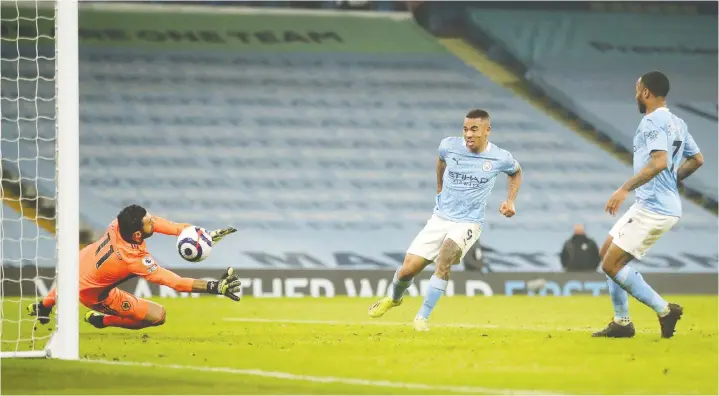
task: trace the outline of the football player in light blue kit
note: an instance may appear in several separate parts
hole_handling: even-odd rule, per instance
[[[479,237],[483,225],[486,202],[500,173],[509,175],[508,196],[498,209],[503,216],[511,217],[516,213],[514,204],[522,179],[522,169],[509,152],[500,148],[487,140],[491,130],[489,113],[476,108],[466,115],[463,126],[463,137],[449,137],[442,140],[439,146],[439,157],[437,163],[437,193],[434,213],[410,245],[402,265],[395,273],[386,297],[374,304],[369,310],[369,315],[374,318],[382,316],[390,309],[401,304],[403,300],[403,294],[412,282],[413,278],[432,262],[436,264],[435,272],[431,279],[422,305],[414,321],[414,328],[418,331],[429,331],[427,321],[438,300],[447,287],[451,266],[457,264]]]
[[[634,151],[633,161],[634,175],[611,196],[604,210],[614,216],[630,191],[636,191],[636,201],[612,228],[601,250],[602,268],[608,278],[609,291],[616,315],[606,328],[592,335],[596,337],[633,337],[636,331],[629,317],[627,293],[654,310],[659,318],[662,337],[669,338],[673,336],[677,322],[682,317],[683,309],[678,304],[668,303],[647,284],[639,273],[627,264],[633,259],[641,259],[655,242],[676,224],[683,213],[677,184],[703,165],[703,157],[688,130],[685,122],[667,109],[665,99],[669,91],[669,79],[659,71],[652,71],[643,75],[636,83],[636,98],[640,113],[645,114],[639,125],[633,141]]]

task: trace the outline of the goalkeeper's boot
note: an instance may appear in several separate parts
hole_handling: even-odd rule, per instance
[[[415,331],[422,332],[429,332],[428,319],[420,316],[416,316],[414,320],[414,327]]]
[[[626,325],[621,325],[612,320],[607,326],[606,328],[600,331],[593,333],[592,337],[624,338],[632,338],[635,334],[635,329],[633,323],[630,323]]]
[[[104,319],[105,315],[99,312],[90,310],[86,313],[84,317],[85,322],[86,322],[92,325],[97,328],[105,328]]]
[[[38,318],[38,322],[43,325],[49,323],[50,319],[49,315],[50,315],[52,308],[47,308],[40,302],[36,302],[38,303],[33,303],[27,306],[26,308],[30,316],[35,316]]]
[[[669,303],[669,313],[663,317],[659,317],[659,320],[661,328],[662,338],[671,338],[674,334],[677,322],[680,320],[683,313],[683,308],[677,304]]]
[[[394,307],[401,305],[403,301],[403,298],[397,301],[392,300],[391,297],[384,297],[371,306],[368,312],[369,316],[373,318],[377,318],[382,316],[389,310]]]

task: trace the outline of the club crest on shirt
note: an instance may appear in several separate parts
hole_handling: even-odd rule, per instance
[[[645,131],[645,138],[648,144],[649,143],[650,143],[657,139],[658,135],[658,131],[655,130]]]
[[[489,161],[485,161],[482,165],[482,169],[486,172],[488,172],[492,170],[493,168],[493,164]]]

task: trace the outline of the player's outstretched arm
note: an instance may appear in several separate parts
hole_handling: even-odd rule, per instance
[[[667,168],[667,151],[656,150],[651,152],[649,161],[642,169],[628,180],[617,190],[613,194],[605,206],[605,210],[611,214],[615,215],[626,198],[629,192],[633,191],[641,186],[645,184]]]
[[[145,256],[142,261],[142,264],[135,264],[133,270],[134,273],[143,277],[151,282],[169,287],[179,292],[183,292],[206,293],[210,294],[223,295],[235,301],[240,301],[239,293],[241,289],[241,284],[239,276],[235,275],[232,268],[228,268],[219,280],[212,280],[208,281],[204,280],[189,278],[184,278],[169,270],[161,267],[155,263],[151,256]]]
[[[680,182],[687,178],[691,175],[704,164],[703,154],[698,153],[689,157],[682,163],[677,171],[677,181]]]
[[[233,268],[228,268],[219,280],[206,281],[202,280],[194,280],[193,285],[193,292],[205,292],[211,294],[223,295],[235,301],[239,301],[240,299],[241,283],[238,276],[233,274]]]
[[[182,223],[176,223],[163,218],[158,216],[153,216],[153,220],[154,222],[153,227],[155,231],[162,234],[169,235],[179,236],[182,231],[186,228],[191,226],[190,224]]]
[[[179,236],[184,229],[193,225],[185,223],[175,223],[163,218],[154,215],[154,230],[162,234],[169,235]],[[216,243],[226,236],[237,231],[234,227],[226,227],[209,232],[213,243]]]

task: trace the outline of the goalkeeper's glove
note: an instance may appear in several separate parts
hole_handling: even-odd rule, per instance
[[[218,229],[210,232],[210,234],[213,244],[217,243],[223,238],[228,235],[237,231],[234,227],[228,227],[226,228]]]
[[[219,281],[208,281],[207,286],[207,292],[211,294],[223,295],[235,301],[240,301],[240,296],[236,293],[240,293],[241,289],[241,282],[238,276],[233,274],[233,268],[228,268]]]

